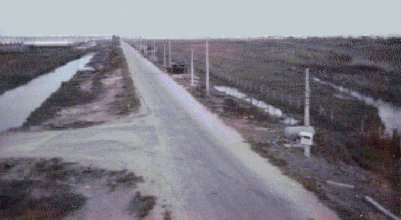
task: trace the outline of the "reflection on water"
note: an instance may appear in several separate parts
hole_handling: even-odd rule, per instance
[[[75,73],[79,70],[85,70],[86,65],[92,58],[94,54],[91,54],[70,62],[63,66],[56,69],[52,72],[42,75],[26,84],[6,92],[0,96],[0,132],[12,128],[21,126],[25,121],[32,111],[39,107],[49,96],[59,88],[62,82],[70,80]]]
[[[329,86],[333,88],[342,93],[359,100],[365,102],[365,104],[373,106],[377,108],[379,116],[386,128],[386,133],[391,134],[396,127],[398,131],[401,131],[401,107],[396,106],[388,102],[383,101],[379,99],[377,100],[371,97],[363,95],[356,91],[340,86],[334,84],[330,82],[324,81],[318,78],[314,77],[313,80],[323,85]]]
[[[267,113],[272,116],[276,117],[283,118],[283,123],[291,125],[295,125],[299,123],[299,121],[291,117],[287,117],[280,109],[268,104],[263,101],[261,101],[251,97],[249,97],[245,94],[239,91],[238,89],[230,87],[220,86],[215,86],[214,88],[218,91],[245,101],[253,105]]]

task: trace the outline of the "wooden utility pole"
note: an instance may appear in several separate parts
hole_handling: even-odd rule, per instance
[[[163,59],[164,67],[167,67],[166,58],[166,46],[164,42],[163,44],[164,48]]]
[[[172,61],[171,46],[171,42],[169,39],[169,61],[168,66],[171,67]]]
[[[209,95],[209,89],[210,91],[209,85],[210,87],[209,82],[209,50],[208,41],[206,41],[206,52],[205,50],[206,54],[206,94]]]
[[[191,50],[191,86],[194,86],[194,51],[192,47]]]
[[[156,61],[156,45],[155,47],[156,43],[155,45],[155,40],[153,40],[153,55],[152,53],[153,59],[152,57],[153,61]]]

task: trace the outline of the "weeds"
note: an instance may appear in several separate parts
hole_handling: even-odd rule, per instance
[[[137,217],[141,219],[147,216],[148,214],[153,208],[156,203],[156,198],[153,196],[141,196],[141,192],[137,192],[134,197],[130,202],[127,208],[131,215],[135,213]]]
[[[13,159],[0,159],[0,219],[59,219],[65,217],[71,213],[82,208],[88,199],[84,196],[76,191],[76,185],[92,185],[95,181],[104,185],[104,187],[109,187],[111,182],[115,190],[117,187],[132,188],[136,188],[136,183],[143,182],[143,178],[125,170],[113,171],[88,167],[82,167],[75,163],[64,162],[59,158],[34,160],[36,159],[15,158]],[[142,196],[138,192],[130,204],[131,209],[141,217],[145,217],[155,204],[155,197],[151,196]]]

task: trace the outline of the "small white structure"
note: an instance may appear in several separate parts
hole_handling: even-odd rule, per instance
[[[285,127],[284,131],[284,135],[288,140],[295,141],[300,139],[300,133],[302,132],[306,132],[314,134],[315,132],[314,128],[311,126],[288,126],[290,127]]]
[[[301,145],[313,145],[313,139],[314,133],[310,132],[303,131],[299,133],[300,141]]]
[[[47,47],[67,47],[72,46],[73,42],[67,40],[53,41],[45,41],[42,40],[38,41],[26,41],[25,40],[24,45],[34,46]]]

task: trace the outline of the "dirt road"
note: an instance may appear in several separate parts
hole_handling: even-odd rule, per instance
[[[66,160],[108,169],[126,169],[144,177],[146,184],[139,186],[142,192],[157,196],[157,205],[148,218],[161,219],[164,211],[170,210],[173,219],[337,219],[336,214],[321,204],[314,195],[304,189],[296,182],[281,174],[279,170],[251,150],[237,132],[225,125],[168,76],[154,66],[123,41],[122,46],[137,90],[141,97],[141,111],[131,117],[115,122],[83,129],[43,132],[13,132],[3,133],[0,137],[0,157],[24,156],[35,157],[62,157]],[[111,202],[106,202],[107,196],[102,201],[90,200],[85,208],[88,214],[82,216],[89,219],[95,218],[106,219],[114,216],[121,219],[125,216],[118,212],[122,208],[114,198],[109,198]],[[120,195],[119,200],[126,201],[128,195]]]

